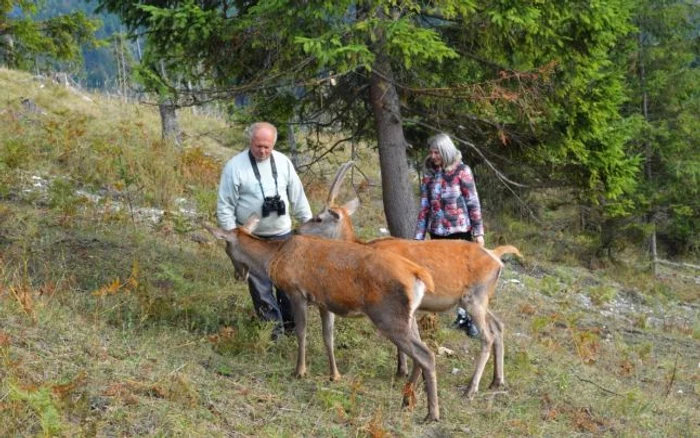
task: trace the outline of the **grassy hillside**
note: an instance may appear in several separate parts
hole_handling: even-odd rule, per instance
[[[216,185],[224,160],[240,149],[242,128],[183,110],[180,115],[185,138],[182,150],[161,143],[157,108],[80,94],[21,73],[0,69],[0,436],[336,436],[408,437],[487,436],[700,436],[700,324],[697,273],[668,271],[663,280],[655,280],[631,262],[593,271],[577,266],[576,250],[585,251],[585,239],[545,225],[536,227],[489,212],[490,234],[520,247],[527,260],[508,263],[492,308],[506,324],[506,391],[488,391],[490,362],[479,394],[471,402],[462,396],[480,343],[449,327],[454,314],[439,315],[437,325],[424,328],[423,336],[434,351],[452,350],[437,357],[441,423],[421,424],[427,408],[422,390],[414,411],[400,408],[403,381],[394,378],[395,349],[365,320],[337,320],[336,349],[343,380],[330,384],[316,312],[309,323],[309,377],[293,379],[296,339],[270,342],[271,327],[256,322],[246,286],[233,280],[233,271],[220,243],[210,240],[197,225],[200,220],[213,221]],[[360,167],[370,180],[356,174],[355,183],[363,203],[355,221],[363,238],[376,237],[384,225],[375,155],[368,149],[360,151]],[[346,157],[340,153],[302,175],[314,208],[325,199],[329,175]],[[553,221],[562,221],[561,212],[548,212]]]

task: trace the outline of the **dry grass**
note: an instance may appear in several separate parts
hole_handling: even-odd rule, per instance
[[[182,152],[160,143],[157,117],[152,108],[102,101],[95,95],[92,103],[18,73],[0,69],[0,239],[0,436],[369,436],[374,437],[527,436],[700,436],[700,330],[697,299],[685,280],[670,278],[661,282],[623,265],[594,271],[580,267],[575,256],[566,265],[546,231],[518,221],[492,220],[492,234],[520,247],[527,258],[523,265],[509,262],[492,307],[506,323],[506,391],[488,391],[486,379],[474,401],[465,400],[461,391],[471,373],[480,344],[449,327],[454,315],[442,315],[423,334],[436,353],[441,346],[455,352],[437,357],[442,422],[422,425],[426,395],[418,390],[415,411],[400,408],[403,381],[394,379],[395,349],[365,320],[337,320],[336,350],[343,380],[330,384],[318,318],[313,311],[309,333],[309,378],[292,378],[297,341],[269,342],[270,327],[256,322],[246,287],[233,281],[232,270],[220,244],[203,239],[192,219],[178,212],[176,197],[192,199],[200,216],[211,219],[218,168],[233,151],[226,147],[225,123],[187,114],[180,121],[188,134]],[[384,225],[375,155],[362,149],[359,163],[370,179],[355,175],[356,193],[346,185],[341,200],[358,194],[363,202],[356,221],[361,238],[376,237]],[[325,200],[326,175],[333,174],[333,164],[321,163],[303,176],[314,206]],[[116,207],[131,203],[133,208],[158,207],[169,212],[153,222]],[[27,114],[18,103],[20,96],[30,96],[47,114]],[[583,245],[579,237],[562,235],[571,249]],[[96,203],[77,190],[103,194]],[[46,181],[46,189],[33,186]]]

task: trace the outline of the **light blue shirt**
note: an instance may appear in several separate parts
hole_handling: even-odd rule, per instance
[[[295,170],[291,161],[283,153],[272,150],[277,171],[277,190],[276,190],[269,159],[262,162],[257,162],[262,184],[262,192],[249,159],[249,148],[246,149],[229,160],[224,167],[220,180],[217,207],[217,218],[219,226],[224,230],[230,230],[244,224],[253,212],[262,218],[255,231],[255,235],[266,236],[272,236],[290,232],[292,228],[292,216],[302,223],[312,219],[312,213],[300,179]],[[276,212],[272,212],[266,217],[262,217],[262,205],[265,197],[275,196],[277,192],[286,206],[286,214],[279,216]]]

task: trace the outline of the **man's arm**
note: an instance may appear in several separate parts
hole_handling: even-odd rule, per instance
[[[221,176],[219,187],[217,205],[217,220],[220,228],[226,231],[236,228],[236,209],[239,195],[238,186],[233,169],[233,167],[230,163],[225,166]]]

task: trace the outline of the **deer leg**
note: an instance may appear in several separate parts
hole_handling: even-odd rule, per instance
[[[417,380],[421,370],[424,377],[427,397],[428,399],[428,413],[424,420],[427,422],[439,420],[439,406],[437,392],[437,381],[435,369],[435,359],[433,354],[423,342],[411,335],[407,337],[395,337],[391,340],[409,356],[414,360],[414,368],[411,378]],[[409,386],[412,382],[409,379]]]
[[[376,307],[374,312],[368,315],[380,331],[389,339],[403,352],[414,360],[414,370],[412,374],[417,380],[418,368],[422,371],[425,381],[428,400],[428,414],[425,418],[426,421],[439,421],[439,406],[437,394],[437,381],[435,369],[435,359],[433,354],[414,332],[411,325],[412,316],[400,317],[398,312],[394,313],[394,318],[387,318],[384,310]]]
[[[423,372],[428,400],[428,413],[424,420],[426,422],[439,421],[439,408],[437,392],[437,380],[435,368],[435,358],[433,354],[423,342],[419,339],[412,339],[415,354],[414,361],[421,366]],[[417,376],[416,372],[412,373]]]
[[[415,404],[415,389],[418,379],[422,372],[422,369],[414,360],[412,372],[404,388],[403,395],[404,393],[403,406],[412,408]],[[415,317],[411,320],[411,330],[414,336],[420,339],[420,335]],[[399,351],[399,352],[405,359],[405,355]]]
[[[496,389],[506,386],[504,375],[504,342],[503,337],[504,325],[498,318],[498,317],[489,310],[488,312],[490,329],[494,336],[493,350],[494,358],[494,373],[493,380],[490,386],[490,389]]]
[[[295,332],[297,337],[298,347],[297,363],[295,373],[296,377],[300,378],[305,376],[306,372],[306,361],[305,357],[306,345],[306,339],[305,334],[307,318],[307,301],[299,294],[288,295],[292,303],[295,325]]]
[[[486,309],[482,302],[472,302],[472,314],[473,321],[477,326],[481,332],[481,350],[476,361],[476,366],[467,390],[466,394],[471,400],[478,391],[478,387],[491,351],[494,343],[494,336],[486,322]]]
[[[407,377],[408,373],[407,359],[405,354],[401,350],[397,350],[397,364],[396,377]]]
[[[330,381],[337,381],[342,377],[337,368],[336,361],[334,355],[334,314],[326,309],[319,309],[322,322],[322,330],[324,342],[329,361],[330,375]]]

